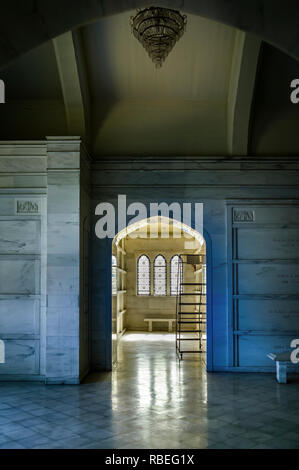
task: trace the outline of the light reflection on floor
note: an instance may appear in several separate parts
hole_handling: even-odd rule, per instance
[[[193,380],[197,380],[196,389],[201,396],[203,404],[207,399],[207,387],[205,367],[205,361],[197,354],[186,356],[186,360],[180,362],[176,354],[175,345],[175,335],[170,333],[130,333],[124,335],[119,344],[118,353],[118,365],[113,374],[112,385],[113,397],[112,404],[115,411],[123,400],[124,387],[131,381],[131,390],[134,394],[136,409],[142,410],[143,414],[149,412],[153,407],[164,411],[168,404],[179,406],[184,394],[182,384]]]
[[[150,333],[142,333],[144,332],[138,333],[131,332],[126,334],[122,337],[122,342],[141,342],[145,341],[150,342],[170,342],[174,344],[175,338],[174,334],[164,333],[158,333],[154,332]]]
[[[112,373],[94,372],[80,385],[49,385],[34,383],[0,383],[0,448],[16,449],[33,448],[138,449],[147,448],[151,449],[238,448],[299,448],[299,404],[298,400],[299,378],[290,376],[290,383],[286,385],[276,383],[275,374],[233,373],[206,373],[204,360],[190,355],[180,363],[175,353],[173,333],[128,333],[120,343],[118,364]]]
[[[277,399],[277,387],[274,376],[267,374],[235,374],[231,373],[207,374],[204,355],[187,355],[183,361],[179,361],[175,349],[175,335],[170,333],[143,333],[131,332],[124,335],[119,344],[118,365],[112,375],[112,410],[114,421],[114,431],[117,435],[125,432],[128,440],[132,439],[131,447],[156,448],[271,448],[278,447],[299,448],[299,433],[294,434],[288,433],[288,439],[281,437],[281,445],[277,440],[276,422],[283,429],[294,430],[295,420],[294,415],[282,407],[287,395],[293,406],[298,386],[295,382],[293,389],[279,388],[279,403]],[[299,407],[296,415],[299,420]]]

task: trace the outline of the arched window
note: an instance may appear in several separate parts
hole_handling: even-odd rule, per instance
[[[141,255],[138,260],[137,265],[137,295],[150,295],[150,262],[149,258],[145,255]]]
[[[159,296],[165,296],[166,294],[166,261],[164,257],[162,255],[158,255],[155,259],[154,264],[154,295]]]
[[[117,259],[115,255],[112,255],[112,295],[117,295]]]
[[[171,259],[170,266],[170,295],[175,296],[177,295],[178,289],[178,283],[179,263],[179,257],[178,255],[174,255]]]

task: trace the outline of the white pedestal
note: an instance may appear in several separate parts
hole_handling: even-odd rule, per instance
[[[276,361],[276,377],[278,382],[286,384],[287,382],[287,363],[285,362]]]

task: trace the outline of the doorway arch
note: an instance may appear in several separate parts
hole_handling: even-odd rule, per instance
[[[212,242],[208,232],[204,229],[202,234],[191,227],[187,225],[170,218],[159,216],[147,218],[130,225],[116,234],[113,240],[110,239],[111,243],[110,252],[112,257],[115,256],[115,249],[129,234],[133,233],[142,228],[149,227],[151,223],[156,223],[158,218],[163,223],[170,223],[176,227],[177,229],[187,233],[190,237],[195,239],[205,246],[206,262],[206,281],[207,285],[206,294],[206,316],[207,320],[206,331],[206,336],[207,340],[206,345],[206,368],[208,372],[213,371],[213,323],[212,300]],[[110,318],[111,330],[111,346],[112,354],[111,361],[113,364],[113,355],[116,354],[117,346],[117,330],[115,333],[112,323],[116,321],[113,314],[113,304],[111,300]],[[111,299],[112,295],[111,282],[110,284],[110,290],[108,294]],[[123,248],[120,249],[124,252]]]

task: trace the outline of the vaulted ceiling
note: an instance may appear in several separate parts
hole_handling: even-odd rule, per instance
[[[97,155],[176,155],[221,154],[226,146],[226,108],[236,31],[232,28],[196,16],[188,15],[187,31],[171,52],[161,69],[156,69],[146,52],[130,31],[129,18],[134,12],[109,17],[82,29],[82,35],[86,54],[93,115],[93,153]]]
[[[196,15],[187,14],[187,31],[174,48],[161,69],[156,69],[144,50],[131,33],[130,18],[136,11],[132,10],[106,17],[49,41],[24,55],[0,71],[0,77],[6,84],[6,104],[0,107],[0,139],[42,139],[47,135],[82,135],[94,159],[135,156],[196,156],[215,155],[219,156],[240,155],[299,154],[299,141],[297,129],[299,108],[290,103],[290,80],[299,77],[299,63],[272,46],[262,43],[257,37],[234,28]]]

